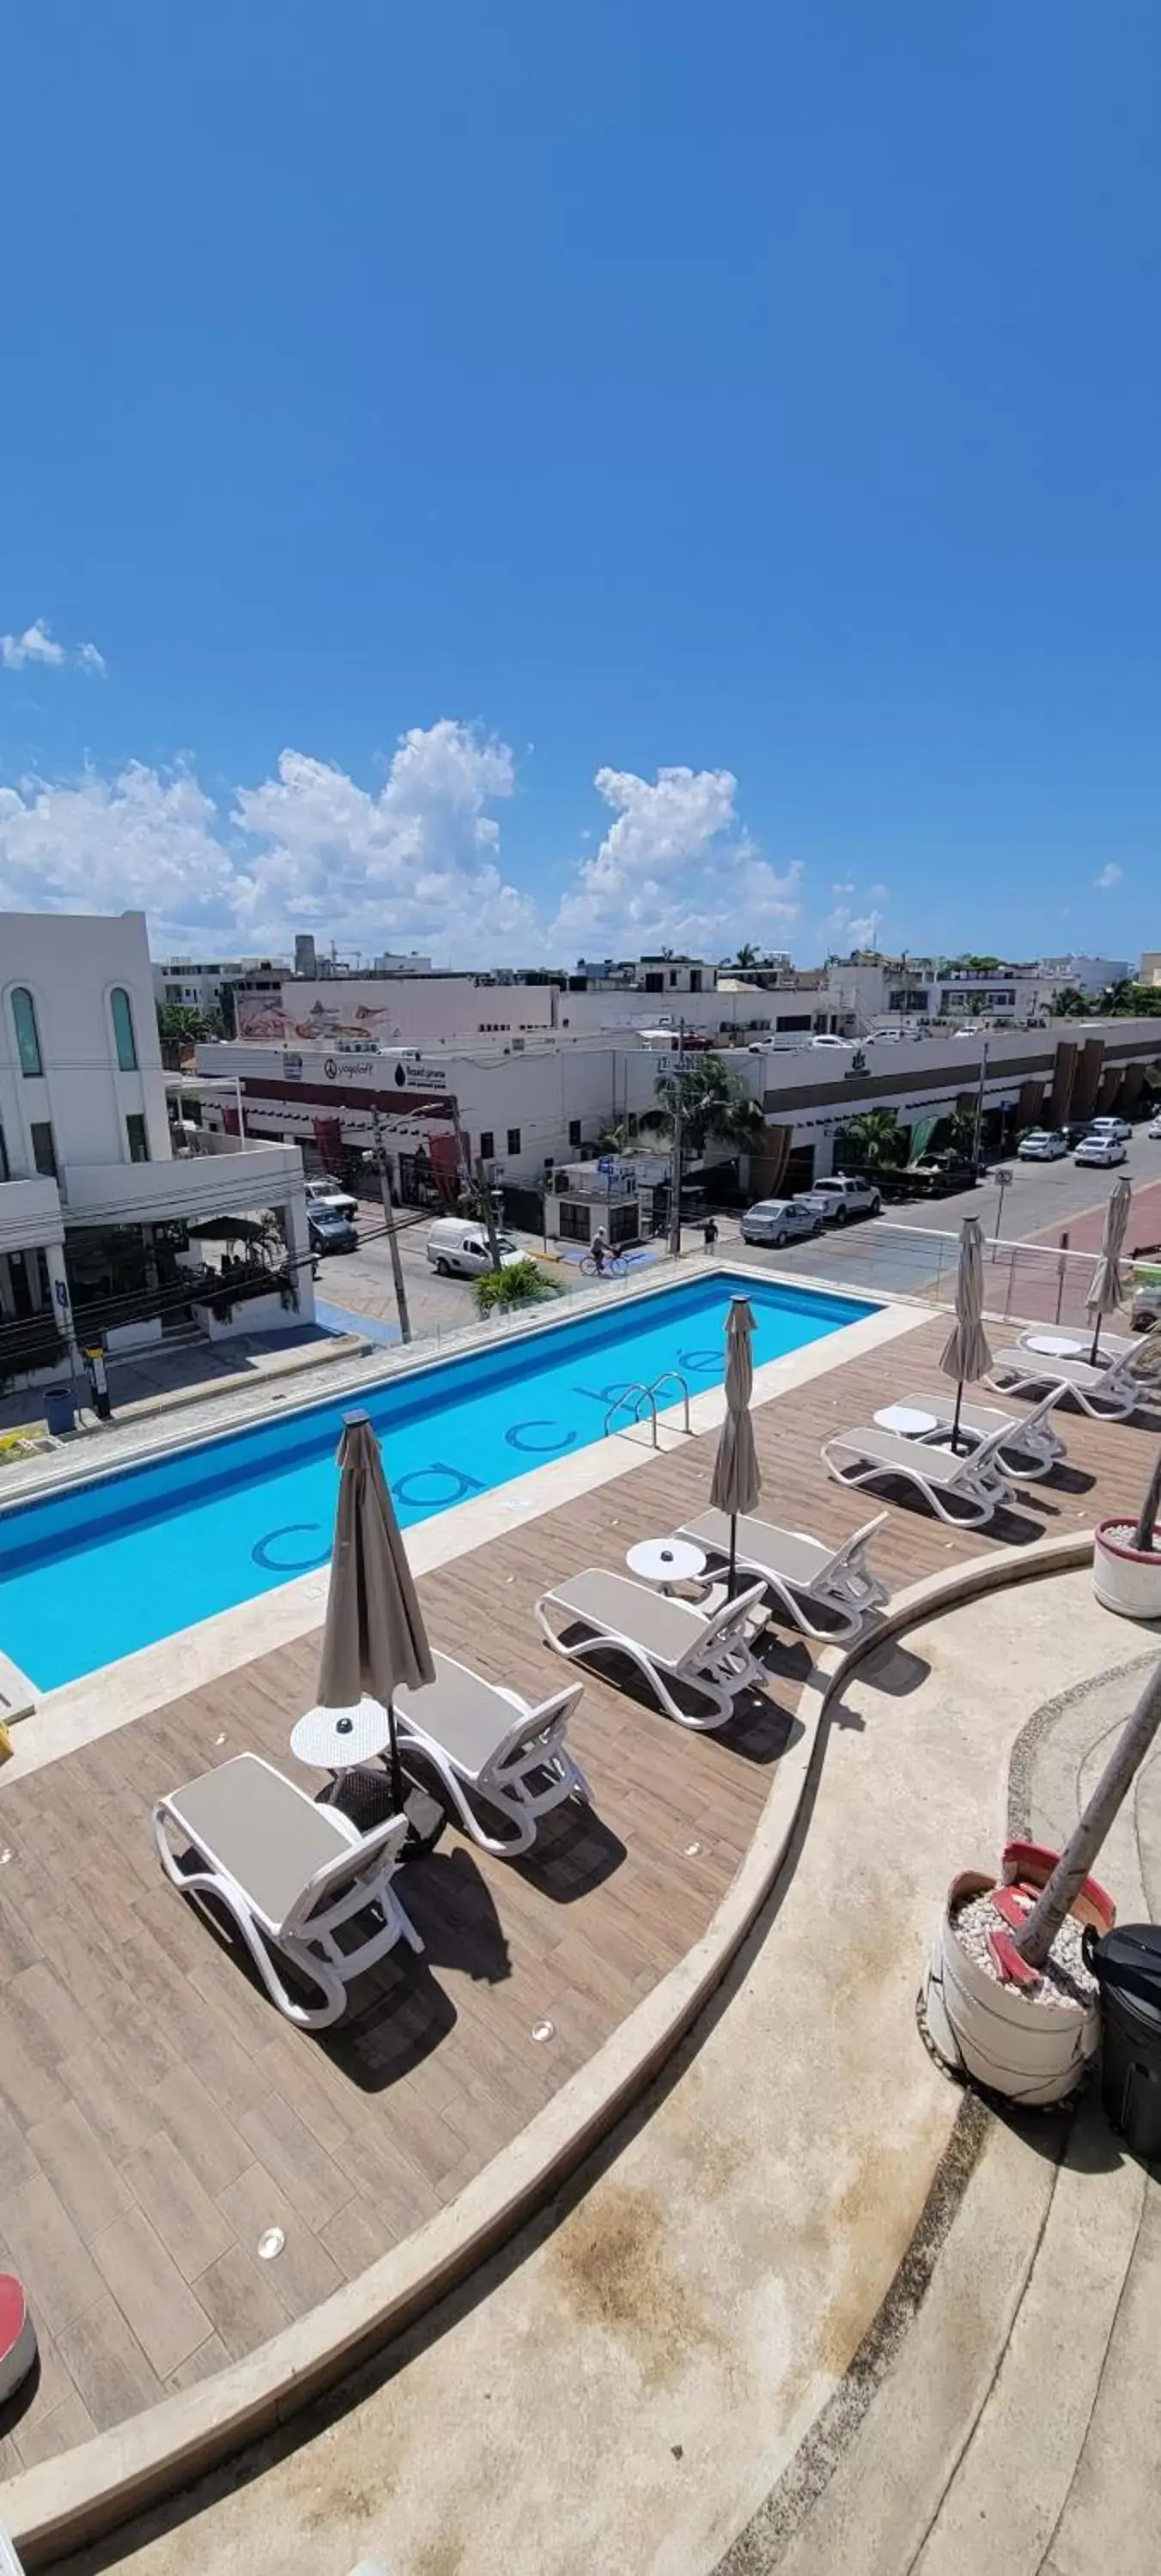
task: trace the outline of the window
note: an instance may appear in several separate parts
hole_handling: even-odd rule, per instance
[[[507,1153],[511,1156],[518,1156],[521,1151],[521,1130],[517,1127],[507,1129]]]
[[[493,1131],[482,1131],[480,1138],[480,1156],[482,1160],[488,1161],[494,1158],[495,1149]]]
[[[52,1127],[49,1122],[32,1122],[30,1130],[35,1170],[41,1176],[57,1178],[57,1167]]]
[[[559,1228],[562,1238],[586,1243],[590,1240],[591,1212],[587,1205],[563,1199],[559,1205]]]
[[[27,1077],[40,1077],[43,1069],[36,1015],[32,995],[26,988],[19,987],[12,990],[11,1006],[20,1070]]]
[[[658,972],[647,971],[644,977],[644,989],[650,993],[661,993],[664,989],[664,975]]]
[[[149,1162],[150,1156],[146,1119],[142,1113],[128,1113],[126,1123],[130,1160],[135,1163]]]
[[[669,984],[672,989],[677,986],[678,979],[676,970],[671,969],[669,973]]]
[[[131,1072],[139,1069],[130,997],[123,988],[114,988],[110,998],[110,1003],[118,1066],[121,1071]],[[134,1159],[146,1159],[142,1155]]]
[[[571,1121],[569,1125],[569,1143],[571,1147],[579,1148],[582,1141],[582,1121],[577,1119]]]
[[[696,970],[691,973],[690,982],[690,992],[701,992],[703,988],[702,974],[700,970]]]

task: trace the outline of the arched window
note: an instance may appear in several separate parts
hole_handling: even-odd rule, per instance
[[[25,987],[13,988],[11,996],[11,1006],[20,1070],[25,1076],[40,1077],[43,1069],[35,1008],[32,995]]]
[[[131,1004],[129,994],[122,988],[113,988],[110,999],[111,1011],[119,1070],[129,1072],[139,1069]]]

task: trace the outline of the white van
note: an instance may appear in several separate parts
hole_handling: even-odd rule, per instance
[[[480,1276],[492,1268],[491,1252],[486,1229],[476,1218],[449,1217],[436,1220],[430,1228],[426,1246],[426,1259],[440,1275]],[[502,1268],[524,1257],[509,1236],[499,1232],[497,1239]]]

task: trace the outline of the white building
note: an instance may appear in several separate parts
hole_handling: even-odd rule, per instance
[[[278,1316],[259,1314],[258,1300],[239,1329],[266,1330],[313,1314],[300,1154],[286,1145],[195,1158],[173,1155],[144,916],[0,915],[0,1385],[52,1370],[52,1331],[68,1345],[91,1334],[94,1318],[126,1313],[124,1326],[109,1322],[110,1348],[125,1334],[160,1339],[166,1317],[189,1319],[191,1299],[181,1297],[182,1280],[198,1269],[197,1225],[234,1214],[279,1211],[298,1308],[292,1315],[277,1297]]]
[[[254,957],[202,960],[174,957],[153,965],[154,994],[157,1004],[219,1014],[228,1035],[234,1031],[237,998],[245,993],[261,999],[280,998],[282,983],[289,970],[286,960]]]

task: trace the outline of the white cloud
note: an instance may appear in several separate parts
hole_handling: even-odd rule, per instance
[[[72,653],[54,637],[45,621],[38,619],[21,634],[0,634],[0,665],[9,670],[20,670],[29,664],[57,668],[73,662],[80,669],[94,675],[105,676],[106,663],[98,648],[90,642],[83,642]]]
[[[50,910],[144,908],[158,944],[285,945],[296,927],[319,927],[368,954],[401,940],[450,955],[486,957],[540,945],[535,914],[497,867],[499,827],[487,807],[513,793],[514,770],[508,747],[447,720],[403,736],[380,793],[368,793],[341,771],[292,750],[282,754],[275,778],[238,791],[231,811],[222,811],[185,766],[167,774],[133,763],[110,781],[91,770],[67,785],[33,779],[0,791],[0,905]]]
[[[834,941],[841,940],[848,950],[877,947],[882,923],[882,915],[876,911],[870,911],[862,915],[856,915],[847,904],[839,904],[821,925],[824,934]]]
[[[593,783],[616,816],[594,856],[580,863],[573,886],[561,900],[549,937],[553,955],[595,946],[621,955],[671,946],[714,957],[728,944],[797,918],[803,870],[797,861],[780,877],[739,827],[736,806],[737,780],[730,771],[663,767],[651,782],[633,773],[601,768]]]
[[[1123,871],[1120,865],[1111,862],[1106,864],[1093,882],[1096,890],[1108,891],[1119,885],[1122,880]]]
[[[888,899],[890,890],[886,884],[881,882],[874,882],[867,889],[868,899],[874,903],[882,903]]]
[[[842,898],[850,896],[855,890],[854,880],[845,879],[832,882],[831,892],[837,897]]]
[[[515,795],[515,764],[509,746],[469,725],[446,718],[402,736],[379,789],[368,791],[342,770],[299,750],[285,749],[273,774],[215,801],[187,763],[166,771],[132,762],[111,778],[91,768],[65,782],[32,777],[0,790],[0,906],[64,911],[143,909],[157,948],[289,949],[295,929],[314,929],[369,958],[388,945],[420,948],[442,962],[567,961],[587,948],[626,954],[670,945],[715,958],[746,940],[779,945],[801,909],[802,864],[776,870],[739,826],[732,773],[663,768],[653,780],[602,768],[595,782],[613,818],[597,850],[578,859],[551,926],[501,866],[499,810]]]
[[[65,649],[51,635],[46,625],[38,619],[20,635],[6,634],[0,636],[0,660],[7,669],[18,670],[30,662],[55,667],[65,663]]]

